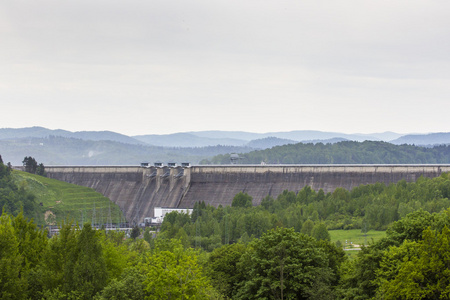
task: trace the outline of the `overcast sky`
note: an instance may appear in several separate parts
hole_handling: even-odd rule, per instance
[[[37,126],[74,131],[91,130],[110,130],[129,135],[154,134],[208,130],[238,130],[256,132],[303,130],[337,131],[346,133],[399,132],[450,132],[450,1],[383,1],[345,0],[341,1],[187,0],[154,0],[116,1],[112,0],[38,1],[5,0],[0,2],[0,128]]]

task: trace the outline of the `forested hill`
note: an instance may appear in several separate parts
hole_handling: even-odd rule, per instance
[[[310,143],[305,144],[301,143],[274,147],[269,149],[254,151],[240,155],[239,163],[246,164],[259,164],[263,162],[267,164],[443,164],[450,163],[450,146],[446,145],[436,146],[432,148],[428,148],[411,145],[396,145],[385,142],[371,141],[360,142],[348,141],[345,141],[334,144]],[[230,154],[226,155],[218,155],[209,160],[204,160],[200,162],[203,164],[230,164]]]

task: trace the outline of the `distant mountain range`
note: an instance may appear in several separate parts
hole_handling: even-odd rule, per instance
[[[74,138],[86,140],[97,141],[107,140],[130,144],[146,144],[132,137],[117,133],[109,131],[88,131],[72,132],[60,129],[54,130],[49,129],[41,127],[30,127],[28,128],[20,128],[16,129],[10,128],[0,128],[0,140],[12,139],[29,138],[45,138],[51,136],[56,136],[70,138]]]
[[[268,138],[256,139],[251,141],[246,144],[249,147],[256,149],[265,149],[283,145],[294,144],[299,143],[296,141],[287,139],[283,139],[275,137],[266,137]]]
[[[441,144],[450,144],[450,133],[431,133],[429,134],[422,135],[418,134],[410,135],[405,135],[398,138],[389,142],[399,145],[400,144],[411,144],[423,146],[431,146]]]
[[[373,140],[376,141],[389,141],[401,137],[401,134],[390,132],[367,134],[349,134],[334,132],[329,132],[306,130],[297,131],[281,132],[256,133],[233,131],[211,131],[189,132],[189,133],[200,137],[209,138],[225,138],[243,140],[248,142],[252,140],[273,137],[300,142],[314,140],[327,140],[335,138],[340,138],[348,140],[357,141]]]
[[[301,131],[258,133],[235,131],[209,131],[189,132],[159,135],[145,135],[129,136],[109,131],[90,131],[72,132],[60,129],[54,130],[41,127],[32,127],[28,128],[0,128],[0,153],[6,162],[10,161],[14,164],[20,164],[25,156],[32,156],[45,164],[86,164],[90,165],[109,164],[137,164],[144,161],[173,161],[177,162],[186,161],[193,163],[221,154],[234,153],[245,153],[255,150],[261,150],[284,145],[300,143],[314,143],[332,144],[344,141],[363,141],[368,140],[389,142],[395,144],[411,144],[425,146],[430,146],[438,144],[450,144],[450,133],[411,134],[406,135],[390,132],[367,134],[348,134],[333,132],[311,131]]]
[[[257,148],[263,147],[264,148],[287,144],[303,142],[315,142],[331,143],[345,140],[360,141],[370,140],[377,141],[389,141],[403,136],[397,133],[391,132],[368,134],[349,134],[333,132],[328,132],[304,130],[304,131],[277,132],[261,133],[256,133],[236,131],[205,131],[181,133],[162,135],[146,135],[132,136],[138,140],[152,145],[185,147],[194,146],[211,146],[216,145],[247,146],[252,147],[258,144]],[[268,146],[261,145],[261,141],[266,141]],[[278,139],[275,143],[274,138]],[[259,141],[255,143],[252,141]]]
[[[130,144],[159,146],[166,147],[201,147],[221,145],[228,146],[243,146],[261,148],[301,142],[306,143],[333,143],[347,140],[354,141],[363,141],[368,140],[389,142],[395,144],[413,144],[426,146],[440,144],[450,144],[450,133],[409,134],[405,135],[393,132],[389,132],[366,134],[348,134],[336,132],[328,132],[307,130],[282,132],[257,133],[238,131],[208,131],[188,132],[158,135],[154,134],[144,135],[129,136],[109,131],[86,131],[72,132],[60,129],[53,130],[41,127],[30,127],[28,128],[0,128],[0,140],[28,138],[45,138],[51,136],[56,136],[94,141],[112,141]]]

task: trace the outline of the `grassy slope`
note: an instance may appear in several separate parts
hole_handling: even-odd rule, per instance
[[[112,223],[124,222],[125,218],[117,205],[112,202],[101,194],[90,188],[80,186],[40,176],[14,170],[13,175],[14,179],[18,184],[36,195],[36,202],[43,204],[39,208],[41,213],[37,216],[35,220],[37,224],[47,224],[51,223],[58,224],[62,221],[86,222],[91,223],[95,204],[95,216],[96,222],[109,223],[108,219],[110,210],[111,219]],[[53,217],[49,212],[53,213]]]

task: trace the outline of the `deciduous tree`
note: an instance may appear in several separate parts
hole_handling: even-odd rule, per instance
[[[329,287],[330,280],[333,272],[329,269],[326,254],[318,247],[314,239],[303,234],[295,232],[292,228],[277,228],[267,232],[261,238],[250,243],[249,249],[242,257],[240,265],[247,279],[242,283],[235,299],[329,299],[331,291]]]
[[[30,173],[35,174],[37,169],[38,165],[36,161],[33,157],[29,156],[31,157],[26,156],[22,162],[26,172]]]
[[[303,224],[301,229],[301,233],[305,234],[309,236],[311,236],[313,228],[314,228],[314,222],[312,220],[308,219]]]
[[[245,208],[252,207],[252,197],[246,193],[240,192],[234,196],[231,207],[243,207]]]
[[[330,241],[330,235],[325,224],[322,222],[320,222],[313,227],[311,234],[311,236],[318,240],[321,240]]]
[[[416,242],[405,241],[400,247],[392,247],[384,256],[378,274],[381,279],[381,286],[380,293],[384,299],[450,299],[450,230],[446,225],[441,232],[436,231],[429,228],[423,232],[423,240]]]
[[[197,262],[197,256],[193,249],[184,250],[181,244],[177,240],[172,240],[170,245],[162,245],[166,248],[172,248],[171,251],[160,249],[157,242],[155,253],[148,254],[145,264],[143,268],[147,277],[144,283],[147,295],[146,299],[206,299],[209,291],[211,287],[207,278],[204,274],[202,269]]]
[[[81,292],[83,296],[83,299],[91,299],[93,296],[104,288],[107,282],[107,270],[105,261],[103,255],[99,237],[97,236],[98,232],[91,228],[90,224],[86,223],[83,227],[77,241],[76,249],[78,256],[73,269],[73,273],[70,279],[72,290],[76,290]]]
[[[245,244],[235,243],[237,244],[226,245],[216,249],[211,253],[208,259],[208,263],[209,275],[212,281],[213,286],[223,295],[229,299],[233,299],[237,291],[239,284],[246,279],[241,271],[238,267],[238,263],[246,249]]]
[[[24,287],[26,287],[26,279],[24,276],[20,276],[23,269],[23,258],[20,254],[19,247],[19,240],[15,234],[10,216],[6,214],[2,214],[0,217],[0,299],[22,299],[26,296],[26,291]]]

